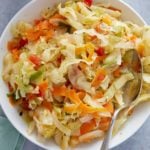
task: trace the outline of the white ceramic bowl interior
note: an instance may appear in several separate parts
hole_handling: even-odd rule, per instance
[[[62,0],[32,0],[16,14],[7,26],[3,33],[1,37],[0,44],[0,53],[1,51],[0,60],[0,67],[2,70],[2,66],[3,58],[7,51],[7,41],[12,38],[11,37],[10,29],[12,25],[21,20],[32,22],[35,18],[39,18],[41,10],[42,10],[48,7],[52,7],[56,4],[60,2]],[[27,127],[25,123],[19,115],[15,108],[10,104],[6,95],[8,91],[7,87],[3,81],[1,77],[0,79],[0,84],[1,88],[0,93],[0,102],[3,110],[10,121],[15,128],[24,136],[29,140],[38,145],[46,149],[53,150],[58,150],[60,149],[55,143],[53,140],[42,142],[37,139],[36,134],[28,135],[27,132]],[[150,114],[150,103],[146,103],[141,105],[134,111],[134,112],[124,127],[112,140],[110,145],[110,149],[118,145],[133,135],[143,124]],[[121,10],[122,12],[122,19],[124,20],[128,20],[138,24],[138,25],[142,25],[146,24],[144,21],[130,6],[126,4],[122,1],[116,0],[111,0],[110,2],[112,6]],[[80,150],[89,150],[93,149],[95,150],[99,150],[101,143],[102,142],[96,141],[93,142],[88,144],[85,144],[81,145],[75,149]],[[100,2],[100,0],[95,0],[96,2]]]

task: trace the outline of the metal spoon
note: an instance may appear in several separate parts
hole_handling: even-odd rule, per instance
[[[109,143],[111,139],[113,129],[114,125],[114,124],[119,113],[126,108],[130,107],[133,101],[139,96],[142,86],[142,74],[143,70],[141,61],[139,56],[136,50],[130,50],[126,52],[123,58],[123,60],[127,66],[129,70],[133,73],[134,77],[134,79],[126,83],[126,84],[123,88],[123,93],[124,91],[123,98],[125,100],[125,104],[119,108],[115,111],[113,116],[108,130],[105,137],[102,145],[101,150],[108,150],[109,148]]]

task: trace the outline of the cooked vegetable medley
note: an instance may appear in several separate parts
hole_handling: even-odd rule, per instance
[[[49,9],[43,10],[41,19],[36,19],[32,24],[22,21],[17,23],[12,29],[13,38],[8,43],[8,51],[4,59],[3,78],[9,88],[8,96],[12,104],[19,107],[19,110],[29,125],[29,134],[33,131],[37,131],[38,135],[46,139],[54,138],[56,143],[60,145],[62,149],[66,149],[70,145],[74,146],[80,143],[88,142],[96,138],[102,138],[107,130],[113,113],[116,109],[124,104],[123,93],[122,87],[129,81],[135,78],[124,62],[123,57],[126,52],[131,49],[136,49],[141,57],[144,68],[143,81],[144,79],[143,89],[141,95],[133,104],[117,121],[115,129],[118,130],[127,119],[134,107],[142,101],[149,100],[150,98],[150,27],[141,27],[133,23],[121,21],[121,11],[111,7],[106,8],[99,4],[92,4],[92,0],[85,0],[83,1],[68,1],[64,4],[60,4],[53,10]]]

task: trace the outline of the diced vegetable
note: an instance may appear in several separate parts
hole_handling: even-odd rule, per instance
[[[39,67],[41,64],[41,60],[38,56],[34,55],[30,55],[29,58],[30,61],[37,67]]]
[[[114,112],[114,106],[112,102],[109,102],[104,105],[104,106],[109,112],[113,114]]]
[[[38,71],[37,71],[30,76],[30,78],[31,82],[36,80],[37,79],[42,76],[43,72],[40,70]]]
[[[96,52],[98,55],[99,56],[104,56],[105,55],[105,51],[103,47],[99,47],[96,51]]]
[[[48,89],[48,83],[49,82],[46,81],[42,82],[40,85],[39,83],[39,88],[40,94],[43,98],[44,97],[47,89]]]
[[[52,111],[52,106],[51,102],[49,102],[45,100],[42,102],[42,106],[47,109],[51,111]]]
[[[28,44],[28,40],[26,39],[20,38],[22,39],[14,39],[8,42],[8,46],[7,44],[8,50],[13,51],[14,49],[18,49],[19,50],[27,44]]]
[[[88,5],[89,6],[91,6],[93,2],[93,0],[84,0],[84,3]]]

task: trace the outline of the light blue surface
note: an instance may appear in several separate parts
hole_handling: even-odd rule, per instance
[[[150,118],[149,118],[142,128],[133,136],[127,140],[127,141],[112,150],[150,150]],[[31,0],[0,0],[0,35],[8,22],[18,10],[28,2]],[[125,1],[131,5],[132,7],[136,9],[149,25],[150,23],[150,0],[123,0]],[[39,147],[26,140],[23,150],[44,150]]]
[[[21,150],[23,147],[25,140],[25,138],[20,134],[18,132],[10,123],[6,117],[4,115],[0,107],[0,150]]]

